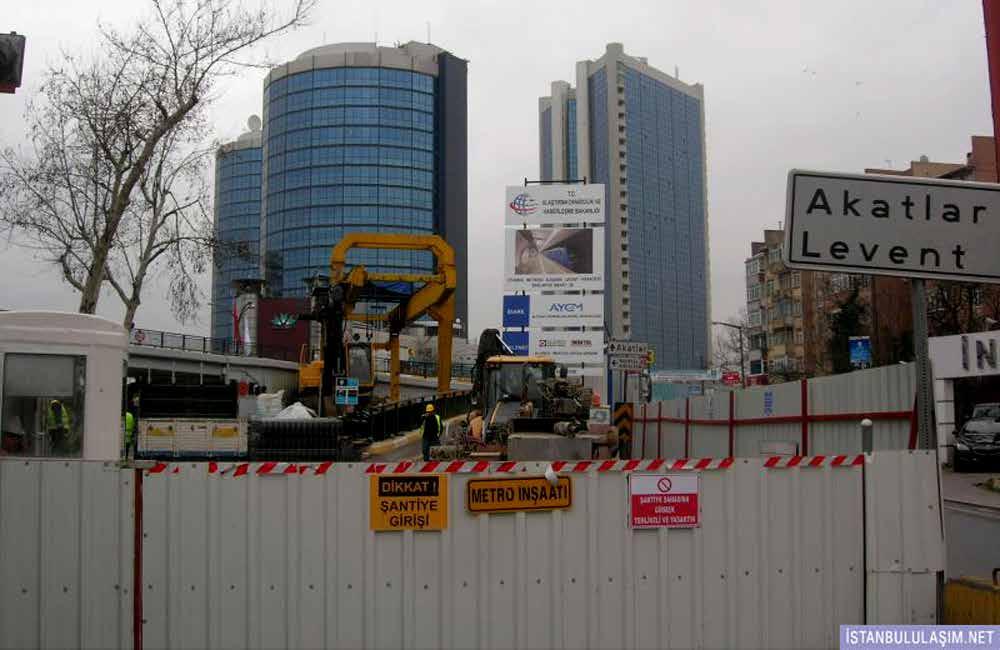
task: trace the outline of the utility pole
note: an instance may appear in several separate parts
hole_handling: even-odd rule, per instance
[[[927,303],[925,281],[921,278],[913,278],[911,282],[913,319],[914,325],[914,347],[917,381],[917,405],[918,447],[922,449],[932,449],[939,454],[936,433],[933,427],[933,402],[932,379],[928,347]]]

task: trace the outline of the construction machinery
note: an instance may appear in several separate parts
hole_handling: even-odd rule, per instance
[[[309,313],[300,315],[302,319],[318,321],[322,326],[322,358],[313,360],[300,359],[300,388],[314,386],[318,378],[319,409],[322,414],[331,414],[335,409],[330,402],[336,377],[358,378],[361,396],[370,395],[374,385],[373,350],[386,348],[390,355],[390,401],[399,401],[400,352],[399,335],[404,328],[426,314],[438,322],[438,393],[450,391],[451,360],[457,274],[453,249],[439,236],[374,233],[349,233],[332,249],[330,261],[330,275],[312,278]],[[371,272],[359,263],[348,267],[347,256],[354,249],[398,251],[427,251],[434,255],[435,269],[430,274]],[[363,342],[347,331],[349,322],[387,327],[387,341]],[[371,311],[360,307],[364,305],[392,305],[390,309]]]
[[[567,378],[565,369],[546,356],[515,356],[502,340],[498,330],[486,329],[480,337],[476,366],[473,372],[473,405],[470,414],[455,440],[437,451],[439,457],[493,457],[519,460],[588,459],[598,455],[602,449],[615,450],[618,439],[608,430],[592,431],[588,422],[593,396],[592,390]]]

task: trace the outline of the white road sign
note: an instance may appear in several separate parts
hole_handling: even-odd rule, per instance
[[[997,262],[997,253],[1000,249],[1000,185],[907,177],[864,175],[791,170],[788,177],[784,258],[789,267],[909,277],[989,282],[1000,282],[1000,266]]]
[[[648,353],[648,344],[644,342],[624,341],[609,341],[607,352],[609,356],[635,356],[646,357]]]
[[[611,370],[632,371],[639,371],[644,370],[647,366],[647,361],[645,357],[639,356],[611,356],[609,360]]]

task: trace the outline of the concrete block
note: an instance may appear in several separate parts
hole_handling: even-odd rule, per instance
[[[508,437],[507,453],[508,459],[512,461],[576,460],[589,460],[592,456],[593,439],[586,437],[578,437],[572,438],[551,434],[530,434],[513,434]]]

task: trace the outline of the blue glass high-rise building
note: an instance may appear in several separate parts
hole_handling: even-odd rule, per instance
[[[710,292],[707,224],[705,138],[703,90],[701,84],[689,85],[648,65],[647,60],[626,55],[621,44],[611,43],[601,59],[577,63],[575,89],[564,81],[553,82],[551,96],[539,99],[541,180],[581,179],[605,185],[607,210],[605,306],[608,329],[613,337],[647,342],[655,349],[657,369],[705,369],[710,361]]]
[[[263,175],[261,229],[262,272],[270,295],[285,297],[306,296],[306,277],[328,273],[331,248],[348,232],[432,233],[441,235],[455,250],[459,276],[456,298],[456,314],[467,325],[467,62],[433,45],[411,42],[395,48],[363,43],[329,45],[310,50],[290,62],[271,70],[264,83]],[[379,272],[418,273],[433,270],[431,254],[422,252],[356,250],[348,259]]]
[[[258,119],[251,127],[256,127],[236,140],[223,145],[216,151],[215,172],[215,236],[219,244],[213,268],[211,318],[211,337],[219,340],[220,348],[224,345],[221,339],[233,339],[233,317],[234,281],[259,277],[260,257],[260,232],[262,168],[261,134]]]
[[[264,280],[264,294],[278,298],[305,297],[308,277],[328,274],[331,249],[347,232],[439,234],[455,249],[457,266],[456,315],[468,327],[467,138],[467,62],[433,45],[412,42],[396,47],[379,47],[369,42],[320,46],[271,71],[264,80],[263,131],[252,132],[218,149],[216,171],[216,234],[222,244],[213,269],[212,337],[232,338],[233,280]],[[417,273],[433,270],[431,254],[421,252],[356,250],[347,260],[381,272]]]

